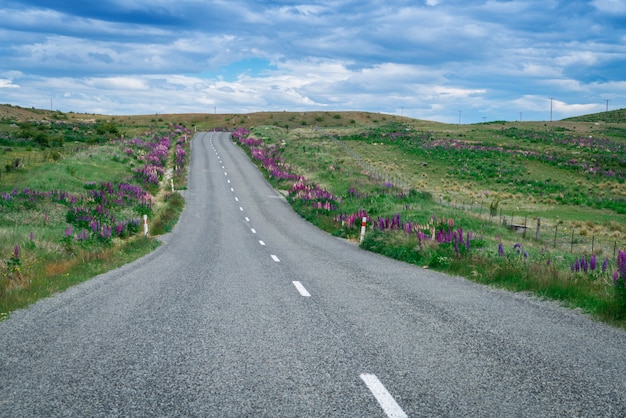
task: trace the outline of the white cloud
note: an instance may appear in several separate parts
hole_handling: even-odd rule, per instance
[[[590,2],[599,12],[610,15],[618,16],[622,16],[626,15],[626,3],[622,0],[594,0]]]
[[[12,83],[13,82],[9,79],[0,79],[0,88],[19,88],[19,86]]]

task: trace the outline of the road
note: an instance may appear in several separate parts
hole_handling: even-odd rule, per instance
[[[283,197],[272,189],[226,133],[198,133],[193,140],[186,208],[175,230],[164,238],[164,244],[152,254],[15,313],[0,325],[0,417],[108,416],[291,417],[514,416],[626,416],[626,333],[592,321],[580,313],[524,295],[498,290],[381,257],[316,229],[293,212]]]

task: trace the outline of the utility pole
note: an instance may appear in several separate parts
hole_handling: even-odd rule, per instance
[[[552,118],[553,102],[554,98],[550,98],[550,122],[552,122]]]
[[[461,115],[462,111],[460,109],[459,111],[459,119],[458,123],[460,126],[461,122]]]
[[[611,99],[605,99],[606,103],[606,111],[608,114],[608,104],[610,100]]]
[[[522,122],[522,116],[523,112],[519,112],[520,116],[520,120],[519,118],[520,122]]]

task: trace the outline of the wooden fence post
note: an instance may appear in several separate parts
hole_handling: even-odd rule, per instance
[[[554,238],[553,247],[556,248],[556,244],[558,228],[558,224],[556,224],[555,227],[555,231]]]
[[[537,226],[536,233],[535,237],[537,241],[538,240],[540,239],[540,233],[541,221],[539,216],[537,219]]]

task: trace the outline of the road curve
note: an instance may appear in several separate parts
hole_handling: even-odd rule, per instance
[[[626,333],[592,321],[579,313],[525,295],[501,291],[378,256],[322,232],[298,217],[225,133],[199,133],[193,138],[186,207],[174,232],[164,237],[165,244],[148,256],[15,313],[0,325],[0,417],[108,416],[196,416],[200,417],[405,416],[626,416]]]

